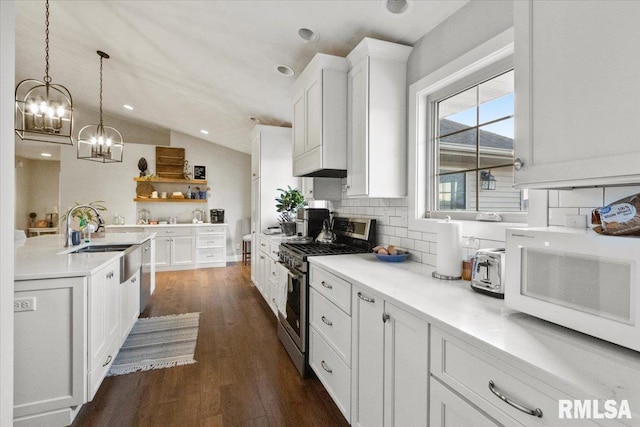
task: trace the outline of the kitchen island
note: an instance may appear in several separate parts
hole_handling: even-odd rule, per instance
[[[464,420],[470,425],[563,425],[568,417],[575,417],[574,404],[588,405],[592,417],[604,415],[606,402],[614,408],[606,414],[616,416],[582,421],[581,425],[640,425],[640,353],[571,330],[510,309],[500,300],[476,293],[464,281],[441,281],[431,277],[432,267],[414,262],[388,263],[378,261],[373,254],[311,257],[311,287],[320,303],[311,309],[311,360],[318,359],[316,372],[334,399],[342,399],[339,406],[347,409],[345,416],[354,424],[366,424],[367,420],[391,417],[394,425],[455,425],[462,425]],[[329,303],[333,310],[340,308],[351,320],[349,358],[325,322],[312,323],[315,317],[335,322],[329,311],[321,311]],[[345,393],[326,370],[337,371],[341,362],[351,375],[351,387]],[[345,286],[351,289],[340,298],[334,291]],[[624,412],[625,404],[629,409],[629,418]]]
[[[15,248],[14,315],[15,339],[14,426],[65,426],[70,424],[83,404],[93,399],[95,394],[139,314],[142,257],[140,253],[130,255],[130,263],[122,262],[125,251],[70,253],[88,246],[126,246],[141,245],[150,251],[149,266],[153,266],[153,244],[156,233],[114,233],[68,249],[64,247],[64,236],[52,235],[36,237],[16,242]]]

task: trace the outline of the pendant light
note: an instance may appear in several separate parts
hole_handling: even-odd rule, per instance
[[[77,155],[77,159],[82,159],[106,163],[111,162],[122,162],[123,154],[123,141],[121,133],[117,129],[103,124],[103,60],[109,58],[109,55],[101,51],[96,51],[100,58],[100,117],[99,124],[89,125],[83,127],[78,134]]]
[[[43,81],[32,79],[23,80],[16,86],[15,95],[15,132],[23,140],[46,142],[69,145],[73,145],[73,107],[71,94],[63,85],[53,84],[49,72],[49,1],[46,0],[45,27],[45,76]]]

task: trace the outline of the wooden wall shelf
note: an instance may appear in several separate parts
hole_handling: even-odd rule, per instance
[[[176,203],[207,203],[207,199],[197,199],[165,198],[133,198],[134,202],[161,203],[169,202]]]
[[[134,177],[133,180],[137,182],[163,183],[191,184],[207,185],[207,180],[181,179],[183,178],[172,178],[150,177],[152,178],[144,177]]]

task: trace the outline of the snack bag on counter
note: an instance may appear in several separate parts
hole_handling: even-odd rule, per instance
[[[640,193],[616,201],[604,207],[598,208],[592,211],[591,221],[593,226],[593,230],[600,234],[613,235],[640,235]]]

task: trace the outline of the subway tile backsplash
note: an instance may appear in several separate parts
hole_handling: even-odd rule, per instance
[[[427,233],[408,230],[408,198],[390,199],[349,198],[343,196],[342,200],[333,202],[333,208],[338,215],[363,217],[377,219],[377,244],[387,245],[392,244],[409,250],[411,254],[411,260],[434,266],[436,262],[437,246],[437,233]],[[548,190],[548,219],[549,225],[558,226],[566,226],[566,215],[584,215],[590,227],[591,210],[633,194],[640,193],[640,186],[625,186],[621,187],[589,188],[569,190]],[[487,248],[504,247],[504,241],[484,239],[480,239],[480,248]]]

